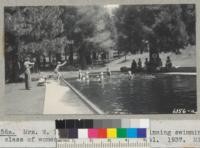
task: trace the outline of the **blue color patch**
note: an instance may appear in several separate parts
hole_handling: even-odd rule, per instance
[[[137,138],[137,129],[135,128],[127,128],[127,138]]]
[[[138,128],[137,131],[137,138],[146,138],[146,128]]]

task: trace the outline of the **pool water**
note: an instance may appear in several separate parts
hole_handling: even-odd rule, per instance
[[[138,74],[131,80],[129,80],[127,74],[115,74],[110,77],[105,78],[104,82],[98,82],[95,78],[91,78],[89,82],[83,81],[79,81],[75,78],[66,80],[71,84],[90,100],[107,114],[152,114],[156,113],[161,114],[170,114],[174,112],[174,110],[180,109],[184,109],[187,113],[196,112],[197,108],[196,83],[196,76],[188,75],[172,75],[160,74],[156,75]]]

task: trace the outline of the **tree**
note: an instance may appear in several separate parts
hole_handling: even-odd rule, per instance
[[[19,70],[13,69],[19,66],[19,61],[24,60],[19,58],[24,57],[20,55],[28,56],[26,55],[33,56],[33,55],[38,56],[36,59],[39,59],[40,54],[43,54],[49,52],[48,54],[51,54],[51,50],[48,49],[48,47],[53,47],[55,52],[60,52],[57,47],[54,46],[60,41],[51,42],[62,35],[63,31],[63,24],[60,18],[61,13],[62,15],[62,10],[58,7],[50,7],[48,6],[44,7],[40,7],[5,7],[5,36],[6,48],[5,52],[6,56],[12,58],[6,58],[6,68],[8,73],[13,73],[13,76],[9,78],[12,81],[17,81],[19,77]],[[43,43],[54,44],[47,47]],[[10,63],[15,66],[9,67]],[[27,46],[31,44],[33,46]],[[35,54],[36,51],[39,54]]]
[[[195,5],[190,4],[192,5],[190,5],[184,4],[182,5],[181,6],[182,10],[181,17],[186,26],[186,30],[188,34],[189,38],[189,44],[194,45],[196,44],[196,20],[195,9]]]
[[[146,35],[143,26],[144,28],[144,25],[141,19],[140,8],[139,6],[128,6],[122,5],[116,10],[115,15],[115,24],[117,29],[118,37],[118,43],[117,41],[118,50],[125,53],[125,57],[128,52],[135,53],[139,52],[137,51],[143,50],[143,39],[144,39]]]
[[[126,52],[130,52],[135,53],[138,51],[144,50],[145,46],[143,41],[148,40],[150,45],[150,49],[154,49],[161,53],[161,51],[168,52],[173,51],[171,52],[179,53],[179,49],[183,48],[189,44],[194,44],[195,38],[195,9],[194,5],[186,4],[188,5],[137,5],[121,6],[116,10],[115,15],[115,23],[117,28],[118,36],[118,46],[119,50]]]
[[[109,22],[108,19],[110,19],[107,12],[103,7],[99,6],[85,6],[83,7],[77,7],[78,21],[76,22],[75,35],[75,43],[78,47],[79,58],[79,62],[82,68],[84,69],[89,64],[91,64],[92,58],[91,60],[91,56],[92,50],[96,52],[102,50],[107,50],[111,49],[114,45],[114,44],[109,26],[107,23]]]
[[[76,26],[77,27],[76,23],[78,19],[77,10],[77,8],[73,6],[69,6],[67,7],[61,6],[61,9],[63,9],[63,14],[62,12],[61,18],[63,22],[64,26],[64,35],[66,36],[67,40],[67,45],[65,49],[65,58],[66,60],[67,51],[69,51],[69,64],[73,65],[73,60],[74,62],[73,56],[74,58],[74,52],[76,52],[74,46],[74,41],[76,36],[75,33],[76,28],[77,30]]]

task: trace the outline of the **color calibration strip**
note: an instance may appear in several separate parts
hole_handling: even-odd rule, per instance
[[[149,124],[148,120],[144,120],[144,119],[137,121],[139,120],[132,119],[134,120],[130,119],[121,120],[117,119],[111,120],[112,119],[106,120],[90,120],[86,119],[88,120],[56,120],[57,138],[77,139],[85,139],[110,138],[146,138],[147,136],[147,128],[149,127],[148,122]],[[139,122],[143,122],[142,124]],[[137,127],[139,128],[134,128]]]
[[[147,130],[144,128],[105,128],[93,129],[95,128],[87,129],[78,129],[74,128],[72,129],[57,129],[58,134],[58,138],[67,138],[71,139],[76,138],[87,138],[85,139],[92,138],[146,138],[147,136]]]

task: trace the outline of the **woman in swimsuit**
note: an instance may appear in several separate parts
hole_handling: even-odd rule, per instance
[[[57,77],[58,84],[60,81],[61,76],[62,76],[60,72],[60,68],[66,64],[67,62],[65,60],[65,62],[61,64],[61,63],[62,62],[58,61],[57,65],[54,71],[56,73]]]

